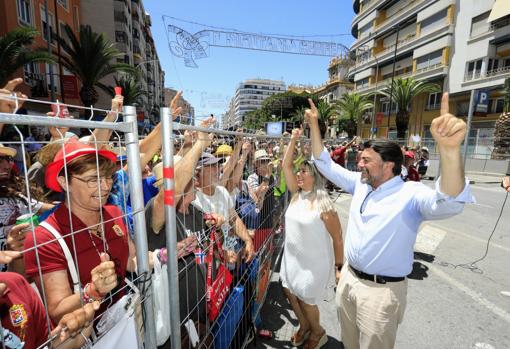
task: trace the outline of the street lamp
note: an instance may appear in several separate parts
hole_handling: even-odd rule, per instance
[[[392,77],[391,81],[390,94],[389,108],[388,117],[387,134],[387,138],[389,138],[390,126],[391,114],[393,101],[391,100],[393,99],[394,83],[395,72],[396,60],[398,44],[400,28],[401,28],[399,23],[391,29],[396,29],[396,38],[394,51],[393,60]]]
[[[377,92],[378,78],[379,62],[377,56],[373,53],[373,57],[376,61],[375,83],[375,90],[373,100],[373,110],[371,122],[371,128],[370,132],[372,140],[374,138],[375,138],[376,133],[374,132],[375,128],[376,114],[376,102]],[[368,52],[366,51],[370,49],[367,45],[363,45],[359,47],[358,46],[358,50],[363,47],[363,52]]]

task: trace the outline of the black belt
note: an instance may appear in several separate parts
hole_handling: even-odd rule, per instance
[[[359,278],[370,281],[380,284],[385,284],[388,282],[399,282],[405,280],[405,277],[392,277],[388,276],[374,275],[368,274],[358,270],[351,266],[349,266],[350,268]]]

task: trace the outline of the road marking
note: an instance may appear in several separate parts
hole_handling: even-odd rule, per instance
[[[451,234],[457,235],[464,238],[470,239],[483,244],[486,245],[487,243],[487,239],[484,239],[476,237],[470,235],[457,230],[454,230],[450,228],[447,228],[447,232]],[[502,245],[497,244],[491,241],[489,246],[497,248],[505,251],[510,252],[510,248]],[[437,228],[442,229],[436,225],[437,224],[427,223],[427,225],[436,227]]]
[[[414,250],[417,251],[429,254],[433,254],[439,245],[446,235],[447,232],[443,229],[426,224],[423,224],[417,235],[416,241],[414,246]]]
[[[454,279],[447,274],[443,271],[436,267],[430,264],[427,264],[430,270],[431,270],[438,276],[470,297],[476,302],[485,307],[490,311],[505,321],[510,324],[510,314],[485,298],[475,291],[469,288],[460,282]]]

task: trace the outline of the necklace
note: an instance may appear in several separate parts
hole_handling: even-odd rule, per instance
[[[96,232],[93,234],[99,238],[102,238],[102,236],[98,236],[97,234],[99,231],[99,227],[96,229],[88,229],[88,232],[90,240],[96,251],[99,257],[101,254],[94,240],[94,237],[92,236],[92,232]],[[109,249],[107,242],[104,239],[105,245],[104,252],[107,253],[108,253]]]

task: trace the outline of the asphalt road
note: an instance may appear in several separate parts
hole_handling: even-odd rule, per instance
[[[396,349],[418,348],[445,348],[510,349],[510,297],[502,295],[501,291],[510,291],[510,197],[507,202],[497,228],[494,232],[489,246],[487,241],[493,229],[506,196],[498,184],[477,182],[471,186],[477,203],[466,206],[462,214],[447,220],[430,222],[422,226],[416,243],[414,269],[409,281],[408,302],[403,324],[398,329]],[[259,339],[251,346],[258,348],[292,348],[289,339],[298,324],[282,292],[275,272],[270,288],[270,292],[262,312],[264,327],[274,330],[277,336],[272,340]],[[342,348],[340,341],[340,331],[334,302],[332,297],[321,304],[321,322],[330,338],[325,348]],[[349,194],[340,194],[337,201],[337,208],[345,231],[348,220]],[[488,254],[484,259],[474,264],[470,264],[484,255],[488,245]],[[433,186],[430,180],[427,185]]]

